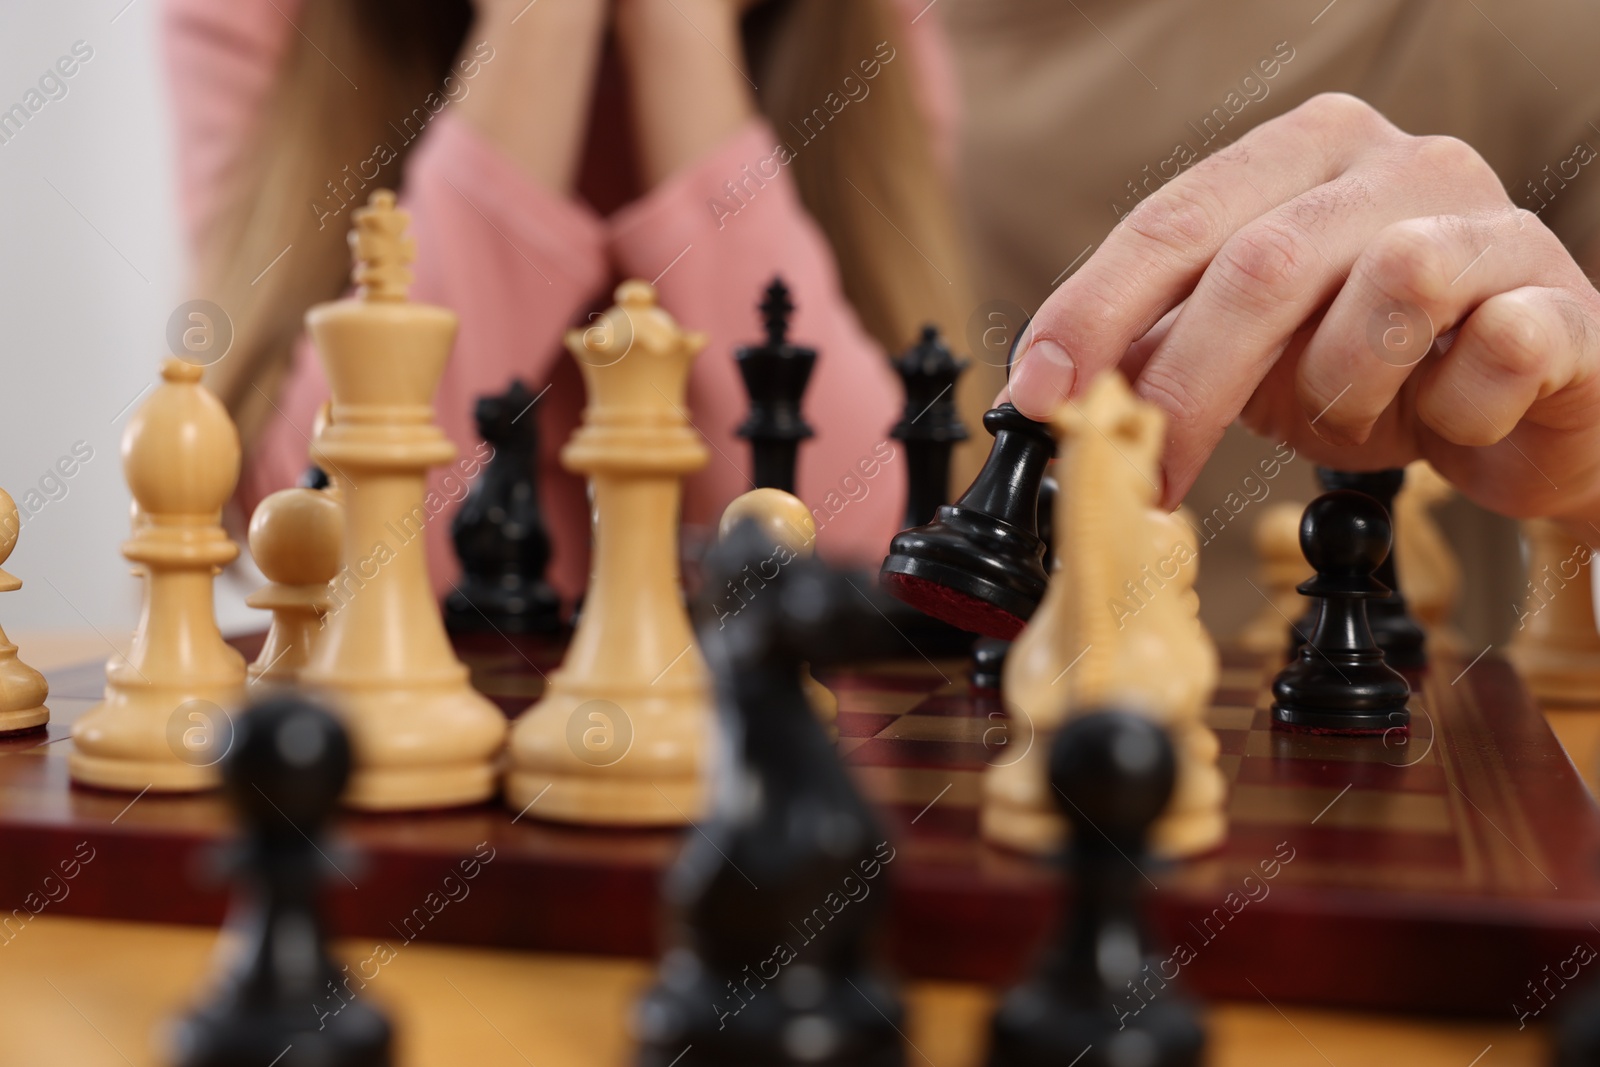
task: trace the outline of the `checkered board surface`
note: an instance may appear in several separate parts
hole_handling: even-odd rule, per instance
[[[1232,869],[1244,873],[1286,839],[1297,854],[1279,877],[1280,884],[1304,883],[1461,895],[1490,892],[1538,896],[1554,887],[1546,873],[1553,865],[1519,806],[1502,754],[1491,745],[1480,749],[1455,743],[1458,731],[1470,736],[1486,729],[1475,688],[1440,677],[1447,664],[1413,678],[1412,731],[1356,739],[1286,733],[1272,729],[1270,683],[1281,662],[1236,650],[1225,651],[1217,689],[1205,717],[1221,743],[1219,765],[1228,783],[1229,844],[1193,866],[1225,878]],[[902,827],[918,837],[977,842],[982,781],[987,765],[1012,760],[1011,748],[1031,739],[1014,735],[996,694],[971,690],[967,663],[919,661],[876,665],[827,677],[840,698],[839,749],[869,794]]]
[[[1600,926],[1600,811],[1510,667],[1492,654],[1468,664],[1443,659],[1413,678],[1410,738],[1337,738],[1276,733],[1267,712],[1274,661],[1227,650],[1207,720],[1218,736],[1228,792],[1228,837],[1217,851],[1176,864],[1141,863],[1156,955],[1189,947],[1181,981],[1198,994],[1406,1010],[1502,1012],[1546,966],[1559,964]],[[968,662],[913,659],[818,673],[839,697],[839,749],[894,841],[888,950],[903,975],[1006,983],[1030,968],[1059,917],[1064,886],[1054,863],[987,845],[977,833],[984,768],[1010,759],[1017,740],[995,695],[970,690]],[[474,885],[472,907],[452,908],[428,928],[428,939],[547,951],[650,956],[660,950],[657,886],[682,841],[679,832],[594,830],[538,823],[494,803],[449,812],[346,817],[339,836],[365,859],[367,875],[330,889],[331,924],[342,934],[380,936],[437,886],[460,858],[489,843],[497,856]],[[149,921],[215,923],[226,906],[224,887],[191,883],[188,874],[232,831],[228,810],[217,795],[137,798],[72,788],[66,773],[70,725],[99,695],[104,665],[88,664],[51,675],[53,720],[48,731],[0,743],[0,912],[18,908],[56,862],[86,840],[97,850],[57,912]],[[556,642],[491,635],[456,639],[476,686],[512,717],[536,700],[564,650]],[[252,656],[260,637],[235,642]]]

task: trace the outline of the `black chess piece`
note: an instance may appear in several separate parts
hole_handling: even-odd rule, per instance
[[[1600,1062],[1600,984],[1590,982],[1574,991],[1573,999],[1562,1007],[1554,1028],[1554,1046],[1553,1067],[1592,1067]],[[1526,1015],[1538,1015],[1544,1006],[1543,1001],[1528,996],[1529,1009],[1522,1008],[1515,1002],[1512,1006],[1520,1018]]]
[[[890,431],[890,436],[903,444],[906,456],[908,491],[903,527],[908,528],[931,522],[938,507],[949,502],[950,460],[955,445],[969,436],[956,404],[955,385],[969,362],[957,360],[940,336],[937,325],[925,325],[918,343],[891,362],[904,386],[905,404],[901,418]]]
[[[814,349],[794,345],[787,340],[790,313],[795,309],[782,278],[773,278],[760,305],[766,336],[762,344],[737,348],[735,357],[751,402],[747,418],[735,432],[751,442],[755,485],[759,488],[775,488],[794,494],[799,443],[815,433],[802,416],[801,403],[818,354]]]
[[[1373,576],[1390,547],[1392,527],[1383,505],[1366,494],[1351,490],[1336,490],[1321,495],[1306,508],[1300,528],[1300,545],[1316,575],[1297,587],[1303,595],[1321,598],[1317,621],[1306,642],[1274,680],[1272,716],[1276,725],[1320,732],[1349,733],[1380,733],[1409,726],[1409,685],[1403,676],[1387,665],[1368,624],[1366,605],[1390,591]]]
[[[1101,710],[1073,719],[1059,733],[1050,752],[1050,783],[1071,829],[1065,858],[1069,877],[1057,940],[1034,978],[1007,993],[993,1019],[989,1067],[1122,1067],[1193,1067],[1199,1063],[1205,1038],[1194,1005],[1160,973],[1159,957],[1149,952],[1141,914],[1142,867],[1150,862],[1145,845],[1150,827],[1170,798],[1176,775],[1175,756],[1166,734],[1147,717],[1120,710]]]
[[[986,412],[983,425],[996,438],[982,470],[956,503],[939,507],[932,522],[896,534],[880,572],[880,582],[892,594],[922,611],[962,629],[997,638],[1015,638],[1045,592],[1044,544],[1035,530],[1039,489],[1047,463],[1054,455],[1054,440],[1047,425],[1022,416],[1009,402]]]
[[[710,593],[696,603],[699,635],[713,679],[726,762],[714,789],[711,813],[687,843],[663,885],[671,927],[657,982],[638,1004],[634,1018],[641,1067],[781,1067],[898,1067],[903,1063],[900,1003],[874,964],[869,942],[883,921],[894,847],[846,772],[802,688],[801,667],[881,654],[875,643],[886,629],[867,601],[881,594],[853,586],[850,578],[818,560],[774,555],[774,546],[751,520],[738,527],[707,555],[707,591],[785,558],[737,615],[720,621]]]
[[[1398,582],[1395,551],[1391,550],[1375,574],[1376,579],[1390,590],[1388,595],[1370,600],[1367,606],[1369,622],[1375,639],[1390,666],[1402,670],[1420,668],[1426,665],[1425,631],[1411,614]],[[1378,501],[1393,520],[1395,497],[1404,484],[1405,468],[1365,472],[1346,471],[1318,466],[1315,472],[1324,490],[1348,489],[1365,493]],[[1291,636],[1291,652],[1314,627],[1317,608],[1315,604],[1297,621]]]
[[[228,969],[214,998],[178,1023],[174,1035],[177,1067],[386,1067],[391,1061],[389,1023],[366,1001],[340,986],[341,973],[328,954],[323,920],[315,904],[320,885],[334,875],[322,838],[350,773],[351,751],[345,731],[330,712],[292,695],[271,697],[241,715],[221,767],[224,790],[242,824],[242,837],[229,857],[237,882],[227,924],[239,943],[225,955]]]
[[[534,409],[535,397],[520,380],[514,380],[504,394],[480,398],[474,410],[479,433],[495,450],[452,522],[452,538],[463,570],[460,583],[445,600],[446,627],[457,633],[494,630],[502,633],[551,634],[561,630],[560,599],[544,577],[552,550],[539,499],[537,414]]]
[[[969,363],[957,360],[941,338],[937,327],[931,324],[924,327],[919,341],[891,363],[904,384],[905,402],[900,420],[890,429],[890,436],[900,441],[906,457],[907,491],[903,527],[910,528],[932,521],[938,508],[948,502],[951,454],[956,443],[969,437],[955,401],[955,384]],[[959,655],[976,649],[974,635],[900,600],[891,600],[885,616],[917,653],[929,658]]]
[[[971,685],[973,689],[998,691],[1001,687],[1004,667],[1012,642],[1005,639],[981,636],[974,644],[972,654]]]
[[[305,469],[296,483],[298,487],[322,490],[329,488],[331,482],[327,474],[320,466],[313,464]]]
[[[997,690],[1001,688],[1004,666],[1012,641],[990,637],[983,637],[973,644],[972,688],[980,690]],[[1054,515],[1058,484],[1054,478],[1047,475],[1041,480],[1037,516],[1037,530],[1045,548],[1045,566],[1047,573],[1054,573]]]

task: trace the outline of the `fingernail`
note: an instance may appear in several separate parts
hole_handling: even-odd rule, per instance
[[[1033,342],[1015,365],[1010,384],[1012,402],[1019,412],[1037,421],[1046,420],[1060,404],[1070,396],[1076,380],[1076,363],[1062,345],[1050,339],[1038,339]]]

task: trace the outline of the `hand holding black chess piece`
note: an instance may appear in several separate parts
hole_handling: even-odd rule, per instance
[[[1367,614],[1374,638],[1390,666],[1402,670],[1421,668],[1427,664],[1424,630],[1411,613],[1398,581],[1396,553],[1392,548],[1375,573],[1375,578],[1389,590],[1387,594],[1367,601]],[[1318,466],[1316,473],[1321,486],[1328,491],[1346,489],[1365,493],[1378,501],[1393,520],[1395,497],[1404,485],[1405,468],[1396,468],[1366,472],[1346,471]],[[1314,629],[1319,605],[1314,602],[1296,622],[1291,632],[1291,654]]]
[[[760,305],[766,336],[762,344],[740,347],[734,355],[751,402],[748,416],[735,432],[751,442],[755,487],[776,488],[794,494],[799,443],[815,432],[802,416],[801,403],[818,354],[815,350],[788,342],[789,317],[795,308],[782,278],[773,278]]]
[[[327,953],[324,926],[316,905],[319,886],[332,875],[332,864],[319,844],[350,774],[351,752],[343,727],[321,707],[292,695],[272,697],[242,714],[222,766],[223,787],[244,827],[231,861],[238,881],[227,924],[239,940],[214,998],[179,1023],[174,1034],[177,1067],[386,1067],[391,1061],[389,1023],[363,999],[337,1000],[338,1012],[318,1012],[338,988],[340,972]]]
[[[939,507],[932,522],[896,534],[880,572],[881,585],[895,596],[926,613],[962,629],[997,638],[1015,638],[1044,595],[1048,579],[1043,563],[1045,546],[1036,529],[1039,490],[1045,469],[1055,450],[1050,428],[1022,415],[1007,402],[984,414],[984,427],[996,438],[984,467],[957,503]]]
[[[1059,733],[1050,752],[1050,782],[1070,829],[1066,858],[1069,879],[1057,941],[1035,977],[1007,994],[993,1020],[989,1067],[1122,1067],[1193,1067],[1199,1063],[1204,1037],[1193,1005],[1169,982],[1157,976],[1153,990],[1148,979],[1159,967],[1147,949],[1140,903],[1148,831],[1170,799],[1176,776],[1175,758],[1168,736],[1150,719],[1128,711],[1102,710],[1071,720]],[[1140,997],[1129,992],[1142,977]]]
[[[1307,507],[1300,527],[1300,547],[1317,574],[1296,588],[1305,596],[1321,598],[1316,624],[1294,657],[1273,681],[1272,719],[1276,725],[1308,731],[1349,734],[1380,733],[1409,726],[1409,685],[1405,678],[1386,664],[1383,651],[1377,646],[1367,619],[1367,603],[1390,592],[1373,574],[1389,551],[1392,532],[1388,514],[1378,500],[1354,490],[1336,490],[1320,496]]]
[[[503,633],[550,634],[560,630],[560,599],[544,577],[552,550],[539,499],[536,398],[518,378],[504,394],[480,398],[475,413],[479,434],[495,451],[452,522],[452,538],[462,566],[461,582],[445,601],[445,622],[452,632],[495,631]]]
[[[720,618],[709,594],[696,606],[700,640],[713,676],[725,762],[714,787],[712,809],[669,873],[663,891],[672,921],[657,983],[638,1004],[635,1017],[640,1067],[801,1067],[899,1067],[902,1062],[899,1001],[874,964],[869,942],[883,921],[888,866],[896,852],[840,762],[802,687],[801,665],[878,655],[895,639],[869,605],[847,575],[775,546],[752,520],[733,530],[706,558],[706,590],[718,590],[739,575],[759,572],[764,578],[737,615]]]

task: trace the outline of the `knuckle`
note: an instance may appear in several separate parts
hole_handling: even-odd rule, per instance
[[[1197,249],[1216,247],[1221,238],[1221,213],[1208,195],[1196,189],[1173,184],[1137,205],[1124,221],[1128,230],[1142,238],[1184,258],[1192,257]]]
[[[1025,330],[1025,341],[1029,343],[1045,339],[1057,342],[1069,352],[1077,354],[1099,351],[1114,342],[1121,326],[1118,309],[1124,305],[1125,295],[1107,284],[1074,276],[1053,294],[1048,308],[1042,308]]]
[[[1249,305],[1267,305],[1293,302],[1303,295],[1307,287],[1307,255],[1303,239],[1296,228],[1269,218],[1240,231],[1227,241],[1217,256],[1218,281]]]
[[[1172,422],[1186,422],[1195,419],[1202,411],[1203,399],[1197,392],[1193,383],[1175,374],[1164,365],[1152,364],[1140,375],[1138,393],[1146,400],[1154,404],[1166,412]]]
[[[1444,135],[1430,135],[1412,138],[1411,143],[1412,162],[1419,168],[1430,173],[1442,173],[1454,175],[1472,174],[1482,170],[1488,170],[1488,166],[1476,150],[1460,138]]]
[[[1358,97],[1351,94],[1339,92],[1325,92],[1312,97],[1296,109],[1297,116],[1304,122],[1320,130],[1338,130],[1375,131],[1388,125],[1376,109]]]
[[[1492,423],[1464,400],[1462,395],[1453,389],[1447,391],[1435,389],[1422,391],[1417,398],[1417,417],[1426,426],[1450,443],[1466,447],[1486,447],[1496,443],[1503,438]]]
[[[1334,443],[1357,444],[1363,442],[1375,418],[1352,402],[1350,384],[1329,387],[1303,377],[1297,385],[1297,400],[1304,417],[1319,436]]]
[[[1516,301],[1491,299],[1480,307],[1469,319],[1466,329],[1475,339],[1486,370],[1493,379],[1518,379],[1540,376],[1550,353],[1550,338],[1543,322],[1531,309]]]
[[[1388,227],[1377,236],[1363,256],[1362,272],[1378,292],[1392,300],[1413,303],[1428,308],[1439,307],[1451,282],[1445,251],[1433,232],[1419,221],[1408,221]]]

